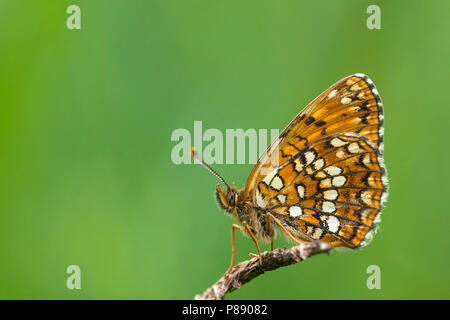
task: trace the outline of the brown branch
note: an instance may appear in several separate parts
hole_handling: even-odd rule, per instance
[[[258,256],[246,261],[244,261],[235,266],[230,272],[222,276],[216,283],[201,294],[195,296],[195,300],[223,300],[226,294],[239,288],[244,284],[261,275],[265,272],[269,271],[300,262],[316,254],[327,253],[332,249],[331,245],[327,243],[318,241],[309,243],[297,245],[291,248],[280,248],[262,253],[262,265],[259,264]]]

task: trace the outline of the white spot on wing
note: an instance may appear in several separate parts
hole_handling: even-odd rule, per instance
[[[349,144],[347,148],[350,153],[356,153],[360,151],[360,148],[358,143],[357,142],[353,142]]]
[[[277,174],[273,179],[271,185],[275,190],[281,190],[281,189],[283,186],[284,185],[282,180],[281,179]]]
[[[305,194],[305,189],[303,185],[298,185],[297,188],[297,190],[299,198],[304,198]]]
[[[297,172],[301,172],[303,169],[303,165],[300,160],[300,158],[296,158],[298,159],[295,159],[294,164],[295,162],[295,169]]]
[[[332,90],[328,96],[328,98],[334,98],[332,97],[336,96],[337,90],[335,89],[336,90]]]
[[[313,162],[315,158],[315,154],[311,151],[306,151],[304,155],[306,160],[306,165],[308,165]]]
[[[361,107],[357,105],[353,107],[350,109],[350,110],[354,112],[359,112],[361,108],[359,108]]]
[[[313,234],[312,233],[312,238],[316,239],[316,240],[321,238],[322,234],[323,234],[323,230],[319,228],[315,228],[315,230]]]
[[[340,158],[344,157],[345,154],[344,151],[340,150],[336,152],[336,157]]]
[[[287,196],[283,194],[279,194],[278,193],[277,198],[281,204],[285,204],[286,202]]]
[[[300,207],[296,206],[293,206],[289,208],[289,213],[291,217],[295,217],[294,218],[302,215],[302,209]]]
[[[339,147],[342,146],[346,144],[347,143],[338,138],[333,138],[335,139],[332,139],[330,143],[335,147]]]
[[[380,137],[384,136],[384,128],[381,126],[379,129],[379,136],[382,136]]]
[[[363,157],[363,164],[367,166],[371,163],[370,156],[371,155],[367,154]]]
[[[317,160],[314,163],[314,168],[317,170],[319,170],[324,166],[325,162],[323,158],[321,158]]]
[[[347,97],[345,97],[341,99],[341,103],[344,104],[348,104],[352,101],[351,98]]]
[[[315,176],[317,178],[325,178],[326,176],[325,172],[324,171],[320,171],[316,173]]]
[[[339,175],[342,171],[343,170],[339,167],[335,166],[330,166],[324,169],[324,171],[329,175],[334,176]]]
[[[331,179],[329,178],[325,178],[327,179],[322,179],[320,182],[320,187],[323,188],[328,188],[332,187]]]
[[[339,219],[334,216],[329,216],[327,220],[327,225],[330,232],[335,233],[338,231],[340,224]]]
[[[333,189],[328,190],[324,191],[324,199],[331,200],[336,200],[338,198],[338,194],[337,190]]]
[[[381,201],[380,201],[382,205],[385,201],[386,202],[388,196],[388,192],[386,191],[384,192],[383,192],[381,197]]]
[[[324,212],[331,213],[335,211],[336,209],[336,207],[334,203],[329,201],[324,201],[322,205],[322,211]]]
[[[263,182],[267,185],[269,186],[274,176],[277,174],[278,170],[274,170],[272,171],[264,177]]]
[[[346,181],[346,177],[342,176],[337,176],[332,179],[332,185],[336,187],[340,187],[344,185]]]
[[[370,190],[366,190],[361,193],[361,200],[368,205],[370,205],[372,201],[372,192]]]
[[[263,197],[259,189],[260,188],[256,188],[256,202],[259,207],[264,208],[267,206],[267,202]]]

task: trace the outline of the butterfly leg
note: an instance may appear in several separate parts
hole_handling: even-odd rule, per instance
[[[231,271],[232,267],[233,268],[235,257],[236,252],[235,243],[235,229],[238,229],[242,231],[242,226],[236,224],[232,224],[231,234],[232,246],[232,253],[231,262],[229,267],[225,274],[226,274]]]
[[[235,217],[239,224],[243,224],[242,223],[240,219],[238,214],[237,213],[237,209],[235,206],[233,213]]]
[[[258,252],[260,265],[262,265],[262,255],[256,238],[250,228],[248,224],[244,220],[243,225],[244,227],[251,238],[254,242],[256,246],[256,248]]]
[[[270,234],[270,221],[269,216],[266,215],[266,230],[267,234]],[[274,241],[272,238],[271,242],[270,247],[271,245],[271,251],[273,251],[274,247],[273,243]]]
[[[266,220],[268,223],[269,219],[272,219],[280,228],[288,237],[298,244],[301,244],[302,242],[295,238],[281,223],[278,219],[271,214],[269,213],[267,213],[266,216]]]

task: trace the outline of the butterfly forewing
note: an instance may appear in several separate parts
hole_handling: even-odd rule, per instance
[[[262,157],[250,175],[244,192],[256,208],[274,214],[292,234],[301,239],[319,240],[328,242],[337,247],[341,246],[356,247],[364,245],[375,228],[387,188],[382,154],[383,150],[383,114],[381,101],[372,81],[365,75],[357,74],[343,79],[332,86],[320,95],[292,120]]]

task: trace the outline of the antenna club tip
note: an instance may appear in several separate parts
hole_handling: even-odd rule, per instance
[[[195,148],[193,147],[191,147],[191,157],[195,158],[193,157],[195,157],[197,153]]]

